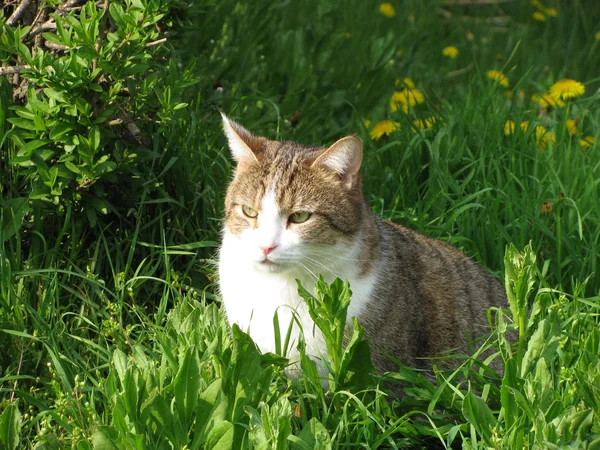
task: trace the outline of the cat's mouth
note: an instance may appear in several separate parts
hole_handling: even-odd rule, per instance
[[[282,262],[280,261],[274,261],[271,259],[267,257],[265,257],[265,258],[257,262],[257,266],[258,266],[263,270],[270,272],[278,272],[282,270],[283,270],[286,265]]]

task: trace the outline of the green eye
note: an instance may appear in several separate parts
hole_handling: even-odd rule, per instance
[[[250,218],[256,218],[258,214],[255,210],[246,205],[242,205],[241,209],[245,216],[249,217]]]
[[[303,223],[307,221],[311,216],[311,212],[302,211],[298,211],[300,212],[295,212],[290,215],[289,218],[289,222],[297,224]]]

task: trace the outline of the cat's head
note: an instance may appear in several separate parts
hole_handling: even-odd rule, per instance
[[[291,142],[272,141],[265,138],[255,136],[238,124],[223,116],[224,130],[236,165],[234,177],[229,186],[225,201],[225,233],[234,238],[239,250],[239,258],[248,259],[267,271],[280,271],[289,268],[313,268],[339,254],[346,258],[356,242],[364,212],[359,171],[362,160],[362,142],[356,135],[342,138],[329,147],[313,147]]]

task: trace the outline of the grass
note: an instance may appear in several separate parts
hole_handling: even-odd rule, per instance
[[[95,228],[88,228],[74,212],[66,212],[51,230],[25,226],[11,236],[8,203],[3,204],[0,237],[0,448],[347,448],[600,448],[600,319],[598,264],[600,243],[600,146],[581,146],[583,137],[599,138],[600,116],[598,87],[600,7],[594,2],[544,3],[558,12],[541,23],[531,15],[542,10],[528,2],[459,3],[406,1],[394,3],[396,16],[388,18],[369,2],[269,3],[251,5],[228,0],[205,4],[195,23],[175,37],[173,58],[195,78],[181,93],[189,104],[150,144],[161,155],[154,179],[160,189],[150,185],[127,217],[111,216]],[[221,206],[231,167],[216,109],[221,109],[253,131],[270,137],[320,145],[354,132],[365,142],[364,193],[377,214],[454,244],[505,280],[512,306],[506,315],[491,313],[495,332],[477,353],[494,342],[505,370],[502,375],[464,354],[461,368],[453,372],[437,370],[434,381],[403,365],[385,377],[368,376],[368,348],[357,324],[352,344],[343,350],[332,333],[327,346],[334,354],[329,383],[324,389],[310,360],[303,359],[304,374],[294,382],[284,376],[285,361],[275,355],[260,355],[244,332],[228,329],[218,305],[213,259],[221,225]],[[564,77],[584,82],[585,94],[557,108],[544,108],[530,100]],[[426,100],[407,111],[390,112],[390,97],[404,78],[410,78]],[[321,286],[315,298],[307,299],[315,312],[344,299],[341,286]],[[380,120],[396,121],[398,130],[376,141],[368,136]],[[395,399],[385,395],[385,382],[402,382],[403,396]],[[491,69],[503,71],[509,82],[508,89],[485,76]],[[534,126],[540,125],[554,135],[542,149]],[[510,346],[504,336],[514,327],[519,332],[518,344]],[[341,318],[321,313],[323,327],[333,327]],[[444,47],[452,45],[460,51],[455,60],[442,55]],[[435,116],[433,127],[423,130],[417,121]],[[567,119],[578,120],[574,137],[567,132]],[[513,133],[504,133],[507,119],[516,123]],[[529,121],[526,132],[518,124]]]

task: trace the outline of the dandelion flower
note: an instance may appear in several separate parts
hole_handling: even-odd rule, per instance
[[[550,7],[552,8],[545,8],[544,10],[545,14],[549,17],[556,17],[558,16],[558,12],[557,9]]]
[[[403,80],[399,79],[396,80],[395,85],[397,87],[405,87],[409,89],[414,89],[415,87],[415,85],[413,81],[409,78],[404,78]]]
[[[511,120],[507,120],[504,126],[504,134],[507,135],[514,133],[515,127],[515,122]]]
[[[541,22],[545,22],[546,20],[546,16],[544,13],[537,11],[532,14],[532,18],[537,21]]]
[[[529,121],[524,121],[520,123],[520,128],[521,128],[523,132],[527,132],[529,125]]]
[[[395,10],[394,6],[390,3],[381,3],[379,9],[380,13],[384,15],[389,18],[390,18],[394,17],[396,13]]]
[[[550,94],[554,99],[567,100],[578,97],[584,94],[585,90],[585,86],[581,83],[572,79],[562,79],[553,84],[550,89]]]
[[[454,46],[446,46],[442,51],[442,55],[448,57],[452,59],[454,59],[458,56],[459,52],[459,50]]]
[[[396,123],[389,120],[384,120],[374,125],[370,133],[370,137],[374,140],[380,140],[383,136],[387,136],[399,129],[399,124]]]
[[[532,6],[539,9],[543,9],[543,7],[542,3],[538,0],[532,0]]]
[[[414,120],[413,123],[414,126],[419,128],[423,130],[431,128],[437,123],[437,119],[433,116],[432,116],[422,119]]]
[[[368,120],[368,119],[363,122],[363,123],[365,127],[365,128],[369,128],[371,124],[371,120]]]
[[[491,79],[497,81],[500,85],[505,87],[509,87],[509,82],[506,76],[501,72],[497,70],[490,70],[486,72],[486,76]]]
[[[572,119],[568,119],[566,122],[566,128],[569,134],[569,135],[573,136],[576,135],[578,130],[577,121]]]
[[[543,95],[534,94],[532,97],[532,101],[537,104],[545,108],[564,107],[564,102],[559,98],[555,98],[548,94],[541,94]]]
[[[587,149],[591,147],[595,142],[595,138],[591,136],[587,136],[581,139],[580,138],[579,144],[583,149]]]
[[[404,112],[408,112],[410,107],[411,107],[424,102],[424,98],[423,94],[419,91],[415,89],[403,89],[400,91],[396,91],[392,96],[390,103],[390,112],[396,112],[400,107]]]
[[[543,152],[546,150],[548,142],[552,142],[553,145],[556,141],[555,134],[540,125],[535,127],[535,134],[536,142],[539,152]]]
[[[594,36],[595,40],[599,40],[600,42],[600,31],[598,32],[596,32]]]

